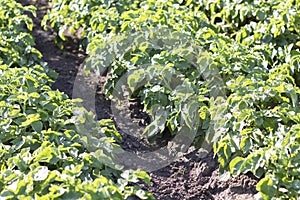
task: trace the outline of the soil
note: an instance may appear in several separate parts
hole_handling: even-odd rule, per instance
[[[235,177],[231,177],[227,174],[223,175],[219,175],[218,163],[212,152],[203,158],[200,155],[200,150],[191,146],[186,154],[168,166],[152,172],[150,172],[151,180],[151,186],[139,183],[142,187],[152,193],[159,200],[171,200],[188,199],[193,200],[206,199],[247,200],[254,199],[257,192],[255,188],[258,179],[249,174]],[[39,25],[48,8],[47,0],[23,0],[19,1],[24,5],[32,4],[38,8],[37,13],[37,17],[32,19],[34,20],[33,36],[35,37],[36,47],[43,55],[43,59],[51,69],[55,70],[59,75],[56,81],[52,86],[53,89],[57,89],[65,93],[72,99],[73,85],[80,68],[87,56],[83,51],[78,50],[78,41],[75,37],[69,36],[67,42],[64,42],[64,49],[59,49],[54,43],[55,33],[50,30],[46,31]],[[114,119],[110,108],[111,102],[104,97],[102,89],[103,84],[108,77],[103,77],[99,80],[89,80],[98,82],[95,106],[98,120],[107,118]],[[171,137],[167,136],[161,144],[151,145],[145,141],[140,141],[136,138],[120,130],[124,140],[118,143],[126,150],[131,151],[148,151],[154,148],[164,146]],[[132,121],[142,126],[149,124],[149,117],[143,113],[139,102],[129,102],[127,105]]]

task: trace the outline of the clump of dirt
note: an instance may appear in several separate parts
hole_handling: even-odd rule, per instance
[[[188,199],[192,200],[207,199],[245,200],[254,199],[254,196],[257,192],[255,188],[258,179],[250,175],[242,175],[235,177],[225,176],[227,175],[220,176],[218,168],[218,163],[212,152],[203,158],[199,149],[195,149],[194,147],[190,147],[187,153],[177,160],[172,163],[168,166],[152,172],[150,172],[151,180],[151,186],[139,183],[144,189],[153,193],[158,200],[171,200]],[[58,79],[52,86],[53,89],[57,89],[65,93],[72,99],[74,82],[79,74],[80,68],[87,56],[84,52],[78,50],[78,41],[71,37],[68,41],[64,43],[64,50],[59,49],[54,43],[55,34],[50,29],[47,31],[43,30],[40,23],[48,8],[47,0],[23,0],[19,1],[24,5],[33,5],[37,7],[37,17],[32,19],[34,20],[33,36],[35,37],[36,47],[43,55],[43,60],[48,63],[49,67],[59,73]],[[164,134],[167,136],[161,140],[160,144],[150,144],[124,132],[120,128],[119,130],[124,139],[118,143],[127,151],[135,152],[152,151],[167,144],[172,137],[170,134]],[[103,86],[108,77],[101,77],[101,79],[88,81],[96,81],[99,89],[91,88],[96,90],[95,106],[98,120],[107,118],[114,119],[111,109],[111,101],[107,100],[103,93]],[[148,115],[142,111],[142,106],[139,101],[128,102],[127,106],[133,122],[143,127],[147,126],[151,121]],[[82,87],[87,90],[88,85]]]
[[[200,151],[191,147],[188,153],[173,163],[166,167],[150,173],[151,177],[152,186],[148,186],[144,185],[144,189],[146,189],[155,195],[158,200],[175,200],[184,199],[197,200],[201,199],[218,200],[224,199],[233,200],[250,200],[255,199],[254,196],[257,192],[255,188],[258,179],[250,175],[242,175],[234,178],[227,175],[220,176],[218,169],[218,163],[216,158],[214,158],[212,152],[205,157],[201,159]]]

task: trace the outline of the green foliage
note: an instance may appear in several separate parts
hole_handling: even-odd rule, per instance
[[[94,142],[89,141],[89,145],[95,145],[96,151],[87,151],[84,138],[79,137],[78,131],[84,131],[79,125],[86,124],[83,120],[87,120],[90,114],[72,116],[72,108],[74,103],[63,94],[58,91],[52,91],[47,84],[48,78],[38,65],[31,68],[12,68],[2,65],[0,69],[1,80],[0,85],[1,90],[0,103],[0,130],[1,168],[0,177],[1,197],[7,199],[39,198],[48,199],[79,198],[92,199],[96,197],[103,199],[125,199],[134,194],[147,198],[152,197],[135,186],[127,186],[131,182],[136,182],[138,178],[142,178],[149,183],[148,175],[138,171],[121,171],[121,167],[117,167],[113,161],[113,154],[121,150],[119,146],[113,143],[115,138],[120,137],[111,122],[106,120],[95,123],[90,130],[96,136],[92,138]]]
[[[106,83],[106,94],[120,97],[112,91],[120,91],[118,82],[122,82],[132,90],[131,98],[141,98],[146,110],[156,119],[149,127],[148,136],[152,137],[154,132],[161,132],[167,126],[174,134],[184,122],[188,123],[194,116],[193,112],[197,112],[200,121],[199,132],[206,131],[212,123],[219,136],[214,144],[214,151],[219,160],[221,171],[229,171],[234,175],[250,172],[261,178],[257,188],[263,199],[299,199],[299,135],[299,99],[300,73],[299,69],[300,55],[299,49],[300,45],[300,0],[239,1],[226,0],[212,1],[182,1],[177,0],[161,1],[123,1],[119,4],[112,1],[100,1],[96,3],[92,1],[67,1],[55,0],[53,4],[53,8],[45,19],[58,33],[62,33],[67,27],[82,28],[86,49],[90,57],[86,66],[87,72],[92,68],[100,74],[107,67],[112,73],[112,78]],[[216,106],[211,101],[224,90],[228,99],[222,104]],[[197,99],[184,108],[180,107],[186,103],[186,97]],[[221,119],[212,122],[213,116],[218,116],[221,112]],[[164,112],[158,113],[150,108],[161,108]],[[63,34],[57,34],[63,39]],[[167,83],[174,83],[173,87]]]
[[[29,12],[35,15],[35,8],[32,6],[23,7],[15,1],[2,1],[0,4],[0,59],[0,63],[4,63],[10,66],[18,67],[30,65],[36,63],[40,59],[42,55],[33,47],[35,43],[33,38],[29,32],[28,34],[28,29],[32,31],[33,25],[32,20],[26,15],[24,15],[25,12]]]
[[[228,82],[228,87],[234,92],[228,98],[226,104],[227,110],[224,119],[220,122],[219,126],[223,132],[219,138],[218,142],[214,143],[214,150],[218,155],[218,160],[222,169],[227,169],[233,174],[238,174],[251,172],[258,177],[272,177],[272,179],[264,178],[259,182],[257,188],[263,195],[264,199],[271,199],[271,197],[276,196],[283,198],[294,198],[298,196],[298,189],[294,188],[294,184],[298,181],[299,175],[294,169],[298,168],[298,164],[294,157],[298,155],[298,149],[300,145],[297,140],[299,136],[299,108],[299,96],[300,92],[299,88],[294,86],[292,77],[284,73],[283,66],[279,69],[271,70],[269,77],[265,80],[254,76],[240,77],[233,81]]]
[[[114,159],[115,154],[123,149],[115,143],[115,139],[121,139],[111,120],[107,120],[88,122],[95,117],[81,107],[78,101],[68,99],[67,95],[57,91],[53,91],[49,86],[54,80],[48,76],[51,72],[41,60],[41,54],[33,47],[34,41],[28,30],[32,30],[32,20],[23,12],[28,11],[34,13],[35,7],[24,7],[14,1],[0,1],[0,35],[1,39],[0,46],[1,50],[0,57],[0,161],[0,199],[7,199],[129,199],[135,196],[141,199],[153,199],[152,195],[142,190],[134,184],[140,180],[150,184],[149,176],[143,171],[124,170],[121,166],[116,166]],[[79,133],[83,132],[87,134],[86,127],[90,133],[88,138]],[[78,111],[77,115],[73,115],[73,107]]]
[[[236,40],[236,41],[244,46],[251,47],[253,52],[261,52],[264,58],[265,65],[269,68],[279,64],[289,63],[295,55],[299,55],[299,44],[300,38],[299,34],[300,28],[299,20],[300,12],[299,8],[300,4],[299,0],[294,0],[282,1],[278,0],[260,1],[242,1],[222,0],[220,1],[199,1],[191,3],[196,7],[200,5],[200,10],[203,10],[211,23],[214,24],[218,31]],[[292,65],[290,70],[294,73],[293,71],[299,71],[298,65]]]

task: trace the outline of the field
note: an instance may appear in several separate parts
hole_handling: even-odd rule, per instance
[[[24,0],[19,3],[3,0],[0,4],[1,43],[0,62],[0,167],[0,197],[4,199],[252,199],[299,199],[300,193],[299,159],[300,141],[299,87],[300,35],[300,2],[296,0],[283,2],[278,0],[260,1],[233,1],[229,0],[213,1],[146,1],[128,0],[124,1],[62,0],[45,1]]]

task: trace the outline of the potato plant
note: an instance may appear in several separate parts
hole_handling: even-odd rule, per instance
[[[135,196],[141,199],[153,199],[152,195],[133,184],[141,179],[150,184],[149,176],[144,171],[124,170],[122,166],[115,166],[113,159],[115,153],[122,149],[114,142],[118,139],[122,139],[113,124],[110,120],[97,121],[89,125],[90,137],[81,137],[80,131],[85,131],[85,122],[94,117],[79,105],[79,101],[68,99],[67,95],[51,89],[50,85],[54,80],[48,76],[50,71],[41,59],[41,53],[34,48],[34,40],[30,33],[32,26],[32,21],[24,12],[29,11],[34,13],[35,7],[24,7],[14,1],[2,0],[0,4],[1,43],[0,64],[0,169],[0,199],[121,199],[129,199]],[[73,115],[73,107],[81,114]]]
[[[128,74],[127,83],[132,88],[140,83],[148,83],[132,96],[141,98],[146,110],[151,114],[151,107],[158,104],[168,111],[163,123],[151,124],[157,127],[156,134],[166,127],[176,134],[175,130],[180,127],[179,119],[189,122],[194,110],[198,112],[200,124],[199,133],[205,132],[209,127],[212,117],[219,114],[221,108],[223,117],[214,125],[219,136],[214,144],[214,151],[218,158],[221,170],[228,171],[234,175],[250,172],[261,178],[256,188],[264,199],[297,199],[300,195],[299,185],[300,177],[298,172],[299,138],[299,80],[300,42],[299,30],[300,2],[296,0],[281,1],[277,0],[235,1],[230,0],[210,1],[175,0],[161,1],[123,1],[119,3],[112,1],[70,1],[54,0],[52,4],[52,9],[45,18],[44,25],[48,22],[57,31],[60,38],[64,39],[63,31],[69,27],[74,30],[81,28],[86,50],[90,57],[87,63],[86,70],[92,69],[101,73],[105,67],[112,71],[112,77],[106,85],[106,94],[111,95],[122,75]],[[205,82],[202,68],[196,68],[205,58],[209,58],[202,66],[207,66],[208,71],[218,70],[222,84],[216,86],[224,90],[226,98],[219,107],[211,104],[213,86],[215,82],[211,80]],[[180,74],[177,79],[187,81],[182,86],[172,90],[161,83],[155,84],[148,78],[163,74],[162,82],[172,70]],[[198,98],[191,112],[183,112],[180,106],[184,99],[177,96],[182,91],[190,91]],[[181,43],[177,40],[169,41],[176,35],[180,35]],[[188,58],[192,56],[199,58],[196,62]],[[165,35],[159,35],[163,29],[168,30]],[[155,43],[152,38],[159,38],[160,43]],[[175,50],[170,48],[175,42],[177,46]],[[146,32],[153,37],[140,34]],[[186,37],[193,43],[185,42]],[[152,131],[148,136],[154,136]],[[140,67],[147,65],[147,69]]]
[[[2,1],[0,7],[1,5],[0,18],[1,18],[0,25],[0,45],[1,51],[0,55],[1,59],[1,62],[13,67],[17,67],[29,65],[36,63],[40,59],[42,55],[34,47],[34,40],[28,30],[32,30],[33,24],[30,18],[22,14],[25,12],[30,12],[35,15],[35,8],[32,6],[22,7],[21,4],[17,3],[14,1]]]

